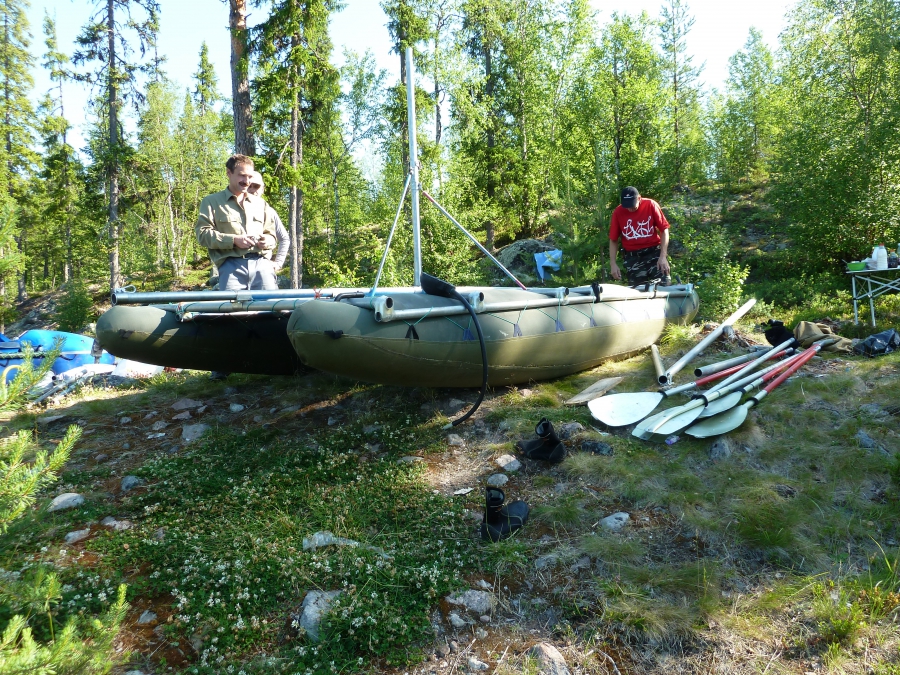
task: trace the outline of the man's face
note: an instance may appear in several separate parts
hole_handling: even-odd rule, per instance
[[[641,202],[641,198],[642,197],[638,196],[634,207],[627,208],[626,210],[633,213],[637,211]]]
[[[252,166],[246,163],[236,164],[233,172],[226,169],[229,183],[229,189],[231,193],[236,195],[247,192],[249,186],[251,181],[254,170]]]

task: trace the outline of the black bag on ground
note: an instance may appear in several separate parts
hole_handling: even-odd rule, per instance
[[[782,321],[769,319],[768,323],[769,327],[764,333],[766,339],[770,345],[775,346],[779,345],[790,339],[794,338],[794,333],[785,327]],[[796,341],[790,346],[795,347],[800,346]]]
[[[891,353],[900,347],[900,335],[895,329],[889,329],[884,331],[874,334],[854,346],[854,353],[861,354],[871,357]]]

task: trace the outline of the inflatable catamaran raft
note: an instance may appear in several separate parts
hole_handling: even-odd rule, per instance
[[[392,385],[464,387],[517,384],[563,376],[596,366],[607,358],[642,350],[657,341],[667,323],[689,323],[700,306],[692,285],[632,288],[618,285],[595,285],[572,288],[527,288],[420,186],[417,163],[412,163],[373,287],[352,289],[138,293],[122,289],[113,292],[113,307],[97,322],[97,340],[111,354],[153,364],[197,369],[270,374],[293,374],[311,368],[362,380]],[[422,272],[418,198],[420,193],[452,221],[517,287],[453,287]],[[410,197],[413,229],[414,287],[379,289],[378,285],[407,193]],[[408,86],[409,157],[417,158],[413,83]],[[407,73],[413,73],[411,50],[407,50]]]

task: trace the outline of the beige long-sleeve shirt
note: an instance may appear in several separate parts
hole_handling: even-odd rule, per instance
[[[236,197],[226,188],[225,190],[207,196],[201,202],[198,218],[195,224],[195,234],[200,245],[207,248],[213,264],[218,267],[228,257],[241,257],[249,253],[258,253],[270,259],[276,243],[274,219],[267,217],[266,201],[261,197],[245,194],[242,204],[238,204]],[[261,237],[260,244],[249,249],[240,249],[235,247],[234,238],[241,235],[253,235]]]

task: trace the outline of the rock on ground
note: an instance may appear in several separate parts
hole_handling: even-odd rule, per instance
[[[182,430],[182,438],[185,443],[190,443],[200,438],[209,428],[209,426],[205,424],[197,424],[193,425],[185,425]]]
[[[301,607],[301,614],[299,620],[300,627],[304,629],[310,640],[317,643],[320,639],[319,630],[323,615],[329,611],[336,598],[342,593],[338,590],[325,592],[325,591],[312,590],[307,593]]]
[[[485,671],[489,669],[489,665],[473,656],[468,658],[467,663],[469,670],[474,671]]]
[[[472,590],[468,590],[463,593],[454,595],[449,595],[446,599],[450,604],[461,605],[467,609],[478,615],[490,614],[493,608],[494,600],[492,594],[486,591]]]
[[[448,445],[452,447],[461,447],[465,445],[465,441],[460,435],[456,434],[449,434],[447,438]]]
[[[872,449],[877,447],[877,442],[872,438],[863,430],[859,430],[855,436],[855,438],[859,443],[860,447],[867,449]]]
[[[608,443],[591,440],[582,442],[581,449],[584,452],[588,452],[595,455],[612,456],[614,453],[612,446]]]
[[[175,415],[171,419],[174,421],[184,421],[192,418],[189,409]],[[151,426],[151,429],[155,430],[165,428],[165,422],[158,422]],[[157,426],[162,425],[164,426]]]
[[[202,406],[202,401],[198,401],[187,398],[182,398],[175,402],[171,407],[173,409],[177,411],[186,410],[196,408]]]
[[[630,520],[630,514],[623,512],[618,512],[604,518],[600,521],[601,526],[611,531],[616,532],[620,531],[627,525]]]
[[[449,621],[454,628],[459,629],[466,627],[468,625],[466,621],[459,616],[456,612],[451,612],[448,617]]]
[[[132,475],[128,475],[123,478],[121,482],[121,492],[127,492],[136,487],[143,485],[145,482],[144,480],[138,477]]]
[[[68,416],[64,414],[60,414],[58,415],[54,415],[42,417],[37,420],[38,425],[44,426],[60,420],[64,419]]]
[[[518,471],[521,467],[521,462],[511,455],[505,454],[495,460],[495,462],[502,470],[510,472]]]
[[[566,440],[571,438],[584,430],[584,426],[577,422],[569,422],[561,425],[557,431],[557,434],[560,439]]]
[[[716,439],[709,448],[709,457],[714,461],[727,459],[731,457],[732,453],[732,446],[731,442],[728,438],[723,436]]]
[[[487,485],[494,487],[501,487],[507,483],[509,479],[506,475],[501,473],[497,473],[490,476],[487,480]]]
[[[562,654],[552,645],[548,643],[539,643],[530,649],[528,654],[539,662],[540,666],[539,675],[570,675],[570,671]]]
[[[85,501],[83,496],[76,493],[64,493],[53,499],[53,500],[47,510],[50,512],[76,507],[82,505]]]
[[[71,532],[66,535],[65,536],[64,540],[66,544],[72,544],[80,541],[87,538],[90,534],[91,531],[89,527],[85,529],[79,530]]]

